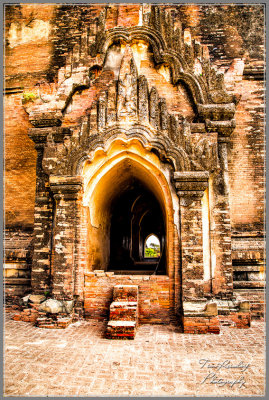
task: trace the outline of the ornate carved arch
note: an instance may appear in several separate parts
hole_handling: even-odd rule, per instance
[[[175,148],[172,141],[168,138],[158,137],[160,138],[154,138],[148,128],[142,125],[137,125],[128,130],[118,127],[119,126],[112,127],[103,132],[102,138],[95,137],[92,139],[88,148],[79,148],[73,147],[69,154],[68,161],[65,167],[65,174],[70,175],[80,175],[83,164],[86,159],[91,159],[96,149],[100,148],[106,152],[113,141],[120,139],[122,142],[127,143],[136,140],[145,148],[158,154],[161,161],[170,163],[174,171],[185,171],[191,169],[191,163],[188,155],[184,149],[179,147]]]
[[[101,175],[102,164],[94,163],[100,154],[104,164],[111,160],[109,152],[113,144],[122,143],[125,148],[122,152],[127,160],[138,154],[140,159],[137,164],[141,167],[149,159],[154,161],[150,167],[157,166],[156,185],[166,188],[159,179],[160,170],[166,180],[167,190],[170,188],[177,207],[170,207],[171,228],[167,234],[174,231],[175,235],[168,238],[168,243],[173,244],[179,232],[175,232],[176,223],[183,221],[182,233],[192,230],[195,234],[182,236],[182,263],[178,251],[178,241],[173,250],[174,272],[179,274],[181,264],[187,277],[193,261],[188,250],[197,247],[197,275],[190,285],[176,278],[182,284],[187,295],[203,293],[203,287],[195,281],[203,280],[203,234],[202,229],[203,217],[200,199],[208,185],[209,173],[215,170],[220,173],[211,174],[211,180],[214,190],[213,202],[216,212],[213,216],[218,227],[215,241],[219,255],[223,249],[226,258],[218,257],[225,273],[231,270],[231,260],[227,256],[229,240],[225,221],[229,220],[227,138],[234,128],[235,96],[229,95],[225,90],[222,76],[212,69],[204,47],[190,38],[183,39],[184,33],[181,27],[173,30],[169,14],[153,6],[151,15],[140,27],[105,29],[105,13],[100,15],[99,28],[90,54],[74,48],[67,62],[67,73],[63,72],[61,84],[56,95],[41,99],[44,104],[35,104],[30,113],[30,122],[36,127],[29,130],[29,136],[35,141],[38,152],[37,171],[36,222],[37,234],[41,228],[46,231],[52,220],[47,210],[51,207],[53,194],[60,211],[55,213],[59,223],[55,223],[56,231],[50,231],[56,247],[58,238],[64,242],[66,254],[56,254],[55,265],[61,277],[66,269],[66,259],[73,260],[73,254],[78,255],[68,243],[69,234],[76,246],[80,236],[77,230],[79,226],[78,219],[84,217],[83,211],[79,214],[83,188],[87,187],[86,172],[81,178],[83,165]],[[180,104],[172,113],[168,111],[165,99],[161,98],[155,86],[150,89],[145,76],[138,76],[130,44],[136,40],[144,40],[152,46],[156,64],[164,63],[171,67],[173,85],[183,81],[189,88],[196,106],[197,115],[194,124],[180,116]],[[61,127],[68,103],[78,88],[91,88],[91,67],[102,68],[110,45],[120,40],[126,44],[119,72],[118,81],[114,81],[113,71],[103,70],[101,90],[85,90],[81,99],[79,117],[66,119]],[[47,267],[42,264],[43,243],[38,239],[36,248],[34,281],[38,281],[39,273]],[[124,167],[116,164],[115,172],[120,176]],[[227,279],[227,292],[232,283]],[[68,209],[68,224],[64,221]],[[106,72],[111,76],[105,81]],[[82,103],[87,96],[86,106]],[[81,40],[83,47],[87,41]],[[74,268],[71,262],[68,268]],[[117,190],[117,185],[112,189]]]

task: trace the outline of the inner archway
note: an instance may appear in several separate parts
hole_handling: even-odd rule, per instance
[[[165,229],[165,222],[161,207],[155,195],[138,179],[133,176],[130,176],[123,191],[116,195],[111,205],[110,249],[110,256],[109,269],[123,273],[147,273],[166,274],[166,259],[165,242],[166,238]],[[156,257],[149,257],[145,256],[144,245],[147,238],[153,232],[155,236],[160,238],[162,252]]]
[[[158,237],[154,234],[150,234],[146,239],[144,243],[144,258],[150,258],[159,259],[161,255],[161,243]]]

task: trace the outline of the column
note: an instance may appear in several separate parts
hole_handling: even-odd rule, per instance
[[[195,300],[204,297],[204,288],[203,245],[202,207],[201,201],[204,192],[208,185],[209,172],[193,172],[187,171],[185,172],[178,172],[174,173],[174,177],[175,185],[180,202],[181,240],[181,254],[182,266],[181,264],[182,284],[181,293],[183,302]]]
[[[220,166],[220,170],[213,173],[212,189],[210,196],[210,202],[212,203],[211,212],[211,231],[212,245],[211,243],[213,265],[212,263],[212,286],[213,294],[220,297],[228,298],[232,296],[233,288],[233,277],[231,251],[231,227],[230,216],[229,193],[229,184],[228,165],[227,148],[229,141],[229,137],[218,136],[218,153]]]
[[[34,249],[31,274],[31,285],[33,293],[38,294],[44,294],[44,291],[49,290],[50,282],[51,243],[52,215],[52,199],[50,195],[48,175],[43,171],[42,166],[43,155],[47,137],[51,130],[50,128],[31,128],[28,134],[35,144],[35,148],[37,152],[36,175],[36,191],[34,217]]]
[[[53,255],[52,278],[52,293],[54,298],[61,300],[72,300],[76,292],[77,282],[78,253],[79,245],[80,211],[80,207],[82,183],[81,177],[59,176],[50,176],[50,186],[53,193],[56,205],[54,218],[53,245],[52,251]]]
[[[209,193],[211,228],[210,226],[211,244],[212,276],[212,291],[215,296],[223,298],[231,298],[233,293],[233,277],[231,253],[231,225],[230,220],[229,185],[228,156],[227,157],[229,139],[235,127],[235,118],[234,120],[236,98],[234,98],[232,103],[210,104],[199,104],[198,107],[200,117],[204,118],[206,128],[208,132],[216,132],[218,135],[218,155],[220,168],[212,173],[212,187]],[[227,101],[227,96],[224,96],[223,100]],[[233,100],[230,97],[229,101]]]

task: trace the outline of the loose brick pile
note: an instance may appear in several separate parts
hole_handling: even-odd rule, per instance
[[[220,324],[226,326],[234,327],[242,329],[249,328],[251,322],[250,313],[240,312],[236,313],[235,311],[234,313],[230,313],[230,315],[229,316],[221,315],[219,317]]]
[[[41,312],[35,309],[26,308],[21,313],[13,315],[13,320],[17,321],[30,322],[36,326],[40,328],[44,328],[51,329],[51,328],[58,329],[64,329],[73,322],[73,316],[63,315],[49,315],[44,312]]]
[[[61,315],[49,316],[44,313],[46,315],[40,315],[39,313],[39,316],[36,321],[36,326],[40,328],[53,329],[63,329],[70,325],[73,321],[73,316],[65,316]]]
[[[17,313],[13,316],[13,320],[18,321],[28,322],[32,322],[33,324],[36,322],[39,315],[39,311],[34,308],[25,308],[22,312],[18,313]]]
[[[30,322],[37,327],[42,328],[53,329],[51,328],[58,329],[63,329],[70,325],[70,324],[78,319],[78,315],[73,313],[69,315],[65,313],[53,314],[48,313],[39,311],[37,308],[25,308],[19,313],[13,314],[12,319],[16,321]]]
[[[33,296],[29,297],[34,299],[35,303],[33,303],[33,300],[28,301],[27,304],[7,307],[6,311],[13,313],[12,319],[16,321],[30,322],[33,325],[40,328],[45,328],[49,329],[53,328],[58,329],[63,329],[79,319],[79,315],[74,308],[70,313],[64,311],[60,312],[50,312],[42,310],[42,302],[38,301],[46,299],[39,299],[43,296]]]
[[[220,324],[219,319],[216,315],[216,317],[184,317],[184,333],[193,334],[203,334],[210,333],[219,334],[220,332]]]

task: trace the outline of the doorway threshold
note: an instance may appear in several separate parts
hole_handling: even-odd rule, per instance
[[[160,275],[164,276],[166,275],[164,272],[160,273],[154,274],[154,271],[150,270],[120,270],[110,269],[109,272],[113,272],[115,276],[116,275],[149,275],[147,276],[156,275]]]

